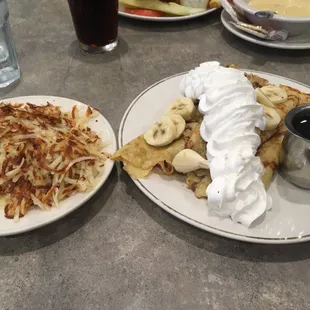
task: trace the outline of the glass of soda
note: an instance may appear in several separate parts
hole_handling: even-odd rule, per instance
[[[81,50],[91,53],[98,53],[112,51],[117,46],[118,34],[118,0],[68,0],[69,5],[75,29]]]

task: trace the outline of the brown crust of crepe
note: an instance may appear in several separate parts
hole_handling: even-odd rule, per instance
[[[188,173],[186,179],[186,183],[189,189],[191,189],[194,193],[197,198],[207,198],[206,190],[209,185],[212,181],[210,174],[210,172],[206,170],[204,170],[204,174],[198,173],[202,171],[196,171]]]
[[[284,88],[289,92],[295,94],[298,98],[298,105],[309,104],[310,102],[310,94],[302,92],[300,90],[293,88],[289,86],[283,85],[280,86]]]
[[[275,135],[266,142],[260,146],[257,152],[257,156],[259,156],[265,169],[262,179],[266,189],[269,187],[270,183],[275,172],[280,162],[280,156],[282,144],[284,138],[286,133],[286,130],[284,126],[282,126]]]
[[[281,127],[288,112],[299,104],[299,96],[298,92],[290,87],[285,86],[281,85],[280,87],[285,89],[288,95],[288,99],[285,103],[281,104],[278,104],[274,105],[274,109],[277,111],[281,118],[281,121],[279,125],[276,129],[272,130],[266,131],[261,132],[260,136],[261,138],[261,144],[263,144],[276,134],[279,130],[280,126]]]
[[[204,158],[206,158],[206,144],[201,137],[200,132],[201,120],[200,122],[194,123],[192,126],[191,134],[190,137],[186,143],[185,146],[186,149],[191,149],[196,152]]]
[[[172,175],[174,173],[174,169],[171,163],[169,163],[165,161],[162,161],[158,163],[157,166],[158,167],[164,172],[164,174],[168,175]]]
[[[258,88],[258,87],[260,88],[269,84],[269,81],[265,79],[254,74],[246,73],[245,74],[245,75],[251,83],[254,89]]]
[[[261,77],[257,75],[249,73],[245,73],[245,75],[251,83],[255,90],[255,88],[256,88],[265,86],[269,84],[269,82],[268,80]],[[229,64],[231,65],[229,65],[224,66],[228,68],[239,69],[239,67],[234,64]]]

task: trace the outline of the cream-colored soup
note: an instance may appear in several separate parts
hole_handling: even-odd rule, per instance
[[[250,6],[263,11],[273,11],[280,15],[289,16],[310,16],[310,1],[308,0],[250,0],[248,3]]]

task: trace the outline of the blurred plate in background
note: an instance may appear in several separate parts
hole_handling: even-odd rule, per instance
[[[157,17],[145,16],[130,14],[125,12],[125,9],[123,5],[119,3],[119,15],[125,17],[131,18],[132,19],[148,21],[164,22],[168,22],[181,21],[188,20],[196,18],[207,15],[219,9],[219,8],[210,9],[204,12],[192,15],[182,16],[177,16]]]

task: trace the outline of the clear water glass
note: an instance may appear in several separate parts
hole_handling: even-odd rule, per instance
[[[7,0],[0,0],[0,89],[8,86],[20,78],[20,69],[17,61],[17,57],[15,47],[13,42],[11,29],[9,21],[9,13],[8,9]]]

